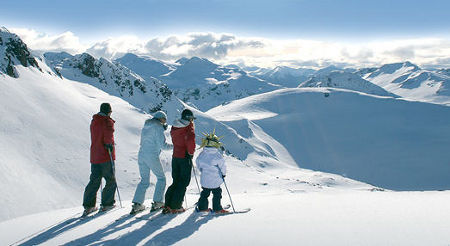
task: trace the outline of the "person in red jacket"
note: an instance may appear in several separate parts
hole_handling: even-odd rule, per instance
[[[186,189],[190,182],[191,177],[192,161],[195,149],[195,129],[193,121],[195,118],[191,110],[186,109],[182,111],[181,119],[175,120],[171,129],[171,135],[173,144],[172,169],[172,175],[173,183],[168,188],[165,195],[165,207],[162,213],[178,213],[186,211],[182,207],[183,199],[185,195]]]
[[[112,112],[111,107],[109,103],[102,103],[100,107],[100,112],[94,115],[90,125],[91,139],[90,157],[91,167],[91,171],[90,180],[84,191],[83,203],[84,209],[84,216],[97,210],[96,205],[95,207],[97,193],[101,183],[102,178],[105,178],[106,184],[102,192],[101,203],[101,211],[105,211],[114,207],[115,201],[114,199],[117,186],[110,155],[109,152],[111,152],[111,157],[115,160],[114,135],[114,124],[115,122],[110,116]]]

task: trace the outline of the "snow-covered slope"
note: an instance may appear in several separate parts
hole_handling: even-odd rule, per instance
[[[68,80],[62,80],[56,76],[41,72],[36,69],[31,70],[20,65],[15,67],[20,75],[18,79],[0,75],[0,93],[1,109],[0,130],[1,134],[0,143],[0,188],[2,208],[0,212],[0,220],[26,214],[79,205],[82,199],[82,187],[88,183],[90,169],[89,158],[90,137],[89,132],[89,125],[93,114],[98,113],[101,102],[110,102],[113,108],[113,117],[116,121],[117,161],[117,174],[121,188],[135,184],[138,177],[135,160],[139,143],[140,130],[146,117],[125,101],[109,95],[104,92],[89,85]],[[41,62],[40,67],[46,67]]]
[[[128,209],[116,210],[91,220],[79,220],[75,217],[81,208],[77,208],[32,215],[0,223],[0,236],[6,245],[136,245],[238,245],[365,245],[369,246],[388,245],[447,245],[450,240],[448,229],[450,225],[450,215],[447,211],[450,200],[450,192],[393,192],[341,191],[327,188],[321,189],[310,189],[307,185],[297,184],[293,181],[290,185],[298,188],[298,192],[280,192],[273,188],[278,184],[270,183],[265,186],[265,193],[249,192],[245,194],[233,194],[233,201],[237,209],[252,207],[250,213],[221,216],[203,216],[190,210],[180,215],[149,215],[145,212],[137,218],[128,216]],[[191,203],[197,199],[198,195],[188,194],[187,198]],[[125,203],[128,208],[132,205]],[[225,195],[223,200],[228,201]],[[230,189],[235,186],[229,185]]]
[[[388,91],[408,99],[439,103],[450,105],[450,77],[446,70],[444,69],[437,71],[428,71],[420,68],[416,65],[409,62],[402,63],[386,64],[373,71],[369,71],[364,76],[365,79],[373,83],[382,87]]]
[[[172,101],[172,91],[160,81],[154,78],[150,77],[145,80],[127,68],[117,63],[113,63],[103,58],[97,59],[86,53],[73,56],[67,53],[44,53],[45,60],[50,67],[63,78],[90,84],[108,93],[122,98],[136,107],[148,112],[154,112],[161,109],[164,109],[165,105]]]
[[[448,178],[450,153],[446,150],[450,144],[450,108],[445,106],[380,97],[339,89],[301,88],[297,89],[283,89],[238,100],[224,106],[219,106],[205,113],[231,126],[244,137],[250,127],[257,127],[282,145],[299,167],[334,173],[386,188],[400,190],[419,190],[450,189],[450,182]]]
[[[203,111],[224,103],[251,95],[273,90],[279,87],[271,84],[257,78],[250,76],[244,71],[238,68],[231,68],[218,65],[206,59],[196,57],[179,59],[176,63],[171,65],[160,62],[150,61],[148,58],[129,55],[117,60],[147,80],[148,76],[157,76],[162,73],[158,78],[172,90],[173,94],[185,102]],[[155,75],[151,75],[150,71],[154,71]],[[163,74],[171,69],[170,73]],[[167,68],[161,68],[161,66],[167,66]]]
[[[390,93],[384,89],[368,81],[361,78],[358,74],[341,70],[334,70],[330,72],[319,72],[312,76],[306,81],[300,84],[298,87],[328,87],[346,89],[362,92],[375,95],[384,96],[389,96],[396,97],[396,95]]]

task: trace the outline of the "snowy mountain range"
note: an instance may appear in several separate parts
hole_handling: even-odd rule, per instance
[[[169,63],[131,54],[114,61],[93,57],[89,54],[47,53],[37,58],[17,36],[2,28],[0,34],[0,139],[0,242],[10,245],[87,245],[91,244],[148,245],[197,245],[207,242],[222,245],[255,243],[297,245],[301,242],[313,245],[330,245],[441,244],[448,242],[449,215],[445,211],[449,200],[448,191],[433,191],[449,189],[450,107],[446,106],[448,69],[428,71],[409,63],[389,64],[379,68],[343,69],[334,67],[294,74],[292,70],[279,68],[270,75],[289,73],[296,78],[266,80],[236,66],[223,66],[198,57],[185,58]],[[223,139],[227,169],[226,181],[237,210],[250,207],[250,213],[218,217],[194,213],[192,207],[199,196],[194,176],[186,196],[188,211],[178,216],[151,215],[147,213],[138,218],[129,216],[132,196],[139,180],[137,161],[141,128],[151,112],[158,109],[166,110],[171,124],[185,107],[191,108],[196,116],[195,126],[197,145],[201,142],[202,132],[216,131]],[[89,126],[92,116],[103,102],[111,102],[116,123],[117,178],[124,206],[92,220],[79,221],[83,189],[89,180]],[[171,179],[171,151],[162,151],[161,160],[169,184]],[[309,76],[302,88],[281,88],[295,85],[297,76]],[[222,203],[231,203],[224,188]],[[152,175],[149,194],[153,191],[155,179]],[[216,238],[225,231],[233,236]],[[393,192],[384,189],[407,190],[413,192]],[[167,142],[172,141],[166,131]]]
[[[450,104],[450,77],[448,73],[448,69],[444,69],[436,71],[430,71],[424,70],[409,62],[400,63],[387,64],[371,71],[366,71],[362,76],[367,80],[393,93],[408,99],[425,101],[429,102],[446,104]]]
[[[132,71],[118,63],[111,62],[103,58],[97,59],[86,53],[73,56],[67,53],[45,53],[44,57],[49,67],[62,78],[81,82],[88,83],[113,95],[123,98],[136,107],[142,109],[147,112],[155,112],[162,109],[165,104],[172,99],[172,92],[167,86],[157,79],[150,77],[143,79]]]
[[[255,68],[257,69],[246,68],[250,70],[249,74],[259,78],[284,87],[293,88],[297,87],[299,84],[305,81],[312,75],[316,72],[316,70],[304,68],[297,68],[297,69],[285,66],[278,66],[272,69]]]
[[[115,60],[134,71],[146,80],[151,76],[155,76],[168,86],[178,98],[203,111],[218,105],[229,102],[233,100],[256,94],[278,89],[279,86],[268,83],[262,80],[249,75],[244,71],[238,68],[232,68],[216,64],[206,59],[196,57],[180,59],[173,64],[164,63],[150,58],[128,54],[123,57]]]
[[[397,97],[397,96],[374,84],[366,80],[362,79],[359,75],[354,73],[341,70],[334,70],[330,72],[318,72],[313,75],[306,81],[300,84],[298,87],[318,87],[339,88],[362,92],[375,95],[384,96]]]

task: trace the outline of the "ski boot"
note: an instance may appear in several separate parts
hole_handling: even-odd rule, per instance
[[[182,213],[186,211],[182,206],[181,208],[175,209],[171,209],[170,212],[172,214],[177,214]]]
[[[88,216],[88,215],[93,213],[97,211],[99,209],[96,207],[86,207],[84,210],[83,215],[82,213],[82,217],[84,217]]]
[[[164,208],[164,203],[162,202],[153,202],[152,205],[150,212],[156,211]]]
[[[136,214],[143,211],[144,209],[145,211],[145,206],[143,204],[137,203],[133,203],[132,208],[132,210],[130,212],[131,215]]]
[[[223,209],[219,210],[214,211],[215,214],[225,214],[230,213],[230,211]]]
[[[100,212],[106,212],[116,207],[115,206],[114,204],[112,205],[108,205],[104,206],[102,205],[100,209]]]

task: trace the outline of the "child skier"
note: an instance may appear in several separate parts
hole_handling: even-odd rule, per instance
[[[221,146],[220,138],[215,135],[215,130],[210,134],[204,134],[206,137],[202,139],[201,149],[203,146],[203,150],[196,159],[197,168],[201,171],[201,181],[202,191],[199,198],[196,210],[202,212],[209,211],[208,204],[208,198],[211,192],[213,193],[213,211],[216,213],[227,213],[230,211],[223,209],[221,205],[222,191],[220,187],[226,174],[226,169],[225,160],[219,150]]]

